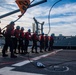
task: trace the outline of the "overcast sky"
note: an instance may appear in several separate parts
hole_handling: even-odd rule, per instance
[[[63,0],[61,1],[55,5],[52,9],[50,13],[50,19],[51,29],[49,34],[50,36],[53,32],[55,35],[63,34],[61,35],[69,36],[73,35],[74,37],[76,34],[76,0]],[[42,23],[43,21],[45,22],[44,25],[44,33],[45,33],[47,34],[49,30],[48,19],[49,11],[51,7],[54,3],[58,1],[59,0],[46,0],[48,1],[44,3],[28,9],[22,18],[18,20],[15,24],[16,24],[15,26],[19,25],[20,26],[25,28],[25,30],[26,32],[29,28],[32,29],[32,25],[34,22],[33,17],[35,17],[38,21],[38,22]],[[0,16],[2,15],[18,9],[19,9],[16,3],[15,4],[15,0],[0,0]],[[4,18],[1,18],[0,21],[1,21],[0,26],[2,28],[8,24],[12,21],[16,20],[21,13],[22,12],[18,12],[18,13],[8,16]],[[42,1],[40,0],[35,0],[34,3],[39,2],[37,1]],[[29,0],[31,1],[33,0]]]

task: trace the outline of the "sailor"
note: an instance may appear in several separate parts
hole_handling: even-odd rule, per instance
[[[45,50],[44,48],[45,52],[48,47],[48,35],[46,33],[45,37],[44,42],[45,47],[44,45],[45,48]]]
[[[19,44],[19,53],[24,54],[25,50],[24,52],[24,27],[21,27],[20,33]]]
[[[29,41],[31,38],[31,30],[29,28],[27,32],[26,31],[24,37],[25,35],[24,41],[25,39],[25,53],[29,53],[28,52]]]
[[[35,52],[38,53],[37,48],[37,44],[38,38],[37,31],[34,32],[36,33],[33,33],[31,37],[33,42],[32,49],[32,53],[34,53],[33,49],[35,48]]]
[[[44,33],[42,33],[40,37],[40,52],[44,52],[41,50],[44,49]]]
[[[49,51],[53,50],[53,46],[54,40],[53,36],[51,35],[49,39],[49,44],[48,51]]]
[[[6,51],[9,45],[10,49],[10,53],[11,51],[10,57],[12,58],[16,58],[18,56],[14,55],[13,48],[14,50],[13,41],[11,37],[12,35],[12,31],[14,28],[15,23],[13,22],[9,22],[11,23],[7,26],[5,34],[5,43],[2,51],[2,55],[3,57],[7,57],[8,55],[7,56]]]
[[[16,26],[16,28],[14,32],[15,39],[14,40],[14,50],[15,48],[14,53],[17,53],[17,48],[18,50],[19,43],[20,31],[20,26]]]

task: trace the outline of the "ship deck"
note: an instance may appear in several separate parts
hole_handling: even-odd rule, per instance
[[[4,58],[4,57],[1,56],[1,47],[0,49],[0,75],[76,75],[76,50],[70,49],[54,49],[53,51],[49,51],[41,53],[35,54],[37,53],[31,53],[30,50],[31,52],[31,48],[28,49],[29,53],[29,54],[24,55],[18,54],[16,55],[19,57],[15,58],[10,58],[10,53],[8,51],[8,54],[9,56]],[[42,63],[45,67],[46,68],[41,68],[37,66],[38,61],[39,62]],[[38,50],[39,52],[39,49]]]

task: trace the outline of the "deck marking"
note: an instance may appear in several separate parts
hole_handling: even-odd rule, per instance
[[[45,54],[34,58],[29,59],[31,60],[31,62],[34,62],[32,60],[38,60],[42,58],[46,57],[50,55],[56,54],[58,52],[62,51],[64,49],[59,49],[61,50],[54,51],[50,53]],[[27,64],[30,63],[30,61],[28,60],[26,60],[12,65],[13,66],[22,66]]]
[[[12,69],[16,68],[14,67],[5,67],[0,69],[0,74],[3,75],[42,75],[44,74],[40,74],[32,73],[22,72],[12,71]]]

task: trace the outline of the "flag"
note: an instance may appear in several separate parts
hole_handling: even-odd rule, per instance
[[[18,0],[14,1],[16,2],[21,12],[21,15],[20,16],[25,13],[30,4],[30,0]]]

